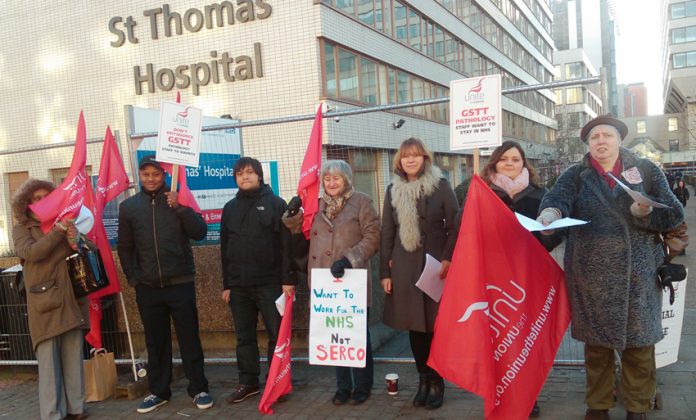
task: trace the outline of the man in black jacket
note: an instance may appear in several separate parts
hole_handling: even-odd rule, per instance
[[[137,304],[144,328],[148,358],[148,381],[150,393],[136,410],[140,413],[147,413],[168,402],[171,395],[170,383],[172,379],[172,351],[170,317],[174,322],[184,369],[189,382],[187,390],[199,409],[206,409],[214,404],[208,392],[208,382],[204,374],[204,357],[200,340],[194,281],[195,267],[190,240],[203,240],[207,232],[207,226],[200,214],[196,214],[193,209],[179,204],[178,193],[174,191],[168,192],[164,179],[164,171],[153,155],[143,157],[139,166],[140,192],[121,203],[119,210],[118,252],[122,267],[129,283],[135,287]]]
[[[290,265],[289,245],[290,234],[283,224],[281,218],[287,207],[283,199],[275,195],[269,186],[263,183],[263,171],[259,161],[249,157],[243,157],[235,163],[233,170],[238,188],[237,196],[224,205],[221,221],[220,235],[223,284],[222,299],[229,304],[232,312],[237,340],[236,354],[239,373],[239,382],[226,401],[231,404],[240,402],[248,397],[259,393],[259,379],[260,369],[256,327],[259,311],[262,317],[268,337],[268,362],[272,360],[281,320],[274,301],[284,293],[289,296],[294,292],[296,281]]]

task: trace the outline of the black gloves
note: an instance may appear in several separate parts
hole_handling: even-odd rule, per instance
[[[352,265],[349,260],[345,256],[339,260],[335,261],[332,265],[330,269],[332,275],[336,278],[341,278],[344,276],[346,268],[351,269]]]
[[[294,196],[290,201],[287,208],[288,214],[291,217],[296,215],[299,211],[302,205],[302,201],[300,197],[298,196]]]

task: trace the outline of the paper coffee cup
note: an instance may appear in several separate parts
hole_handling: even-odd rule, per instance
[[[385,376],[385,379],[387,384],[387,388],[388,394],[394,396],[398,394],[398,383],[399,375],[395,373],[390,373]]]

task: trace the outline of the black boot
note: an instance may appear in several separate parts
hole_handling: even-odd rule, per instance
[[[442,406],[444,399],[444,382],[443,378],[438,375],[432,375],[430,381],[430,392],[426,402],[426,409],[436,409]]]
[[[428,374],[419,374],[419,383],[417,392],[413,400],[413,407],[421,407],[425,406],[430,390],[430,383]]]

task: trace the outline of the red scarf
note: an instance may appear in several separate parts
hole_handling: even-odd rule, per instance
[[[595,158],[590,157],[590,161],[591,165],[595,170],[609,186],[613,190],[617,182],[607,174],[610,173],[616,177],[616,178],[620,178],[622,171],[622,162],[619,156],[616,161],[614,166],[610,172],[606,172],[599,162],[594,159]]]

